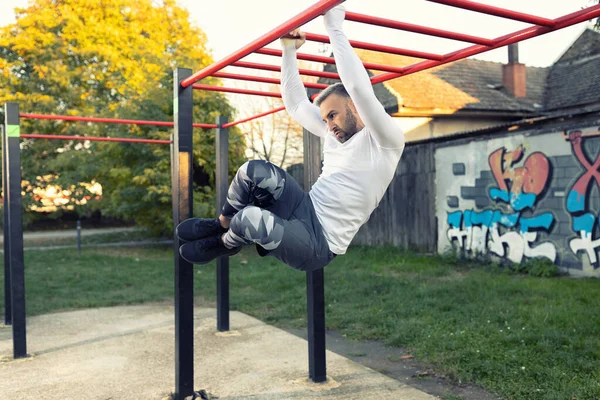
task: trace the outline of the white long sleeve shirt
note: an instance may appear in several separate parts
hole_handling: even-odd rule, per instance
[[[310,102],[299,75],[294,44],[286,45],[283,50],[281,88],[285,107],[292,117],[311,133],[324,138],[323,155],[323,171],[309,193],[331,251],[339,255],[344,254],[360,227],[367,222],[374,209],[378,206],[394,175],[404,148],[404,135],[401,129],[387,113],[376,97],[366,70],[341,29],[327,28],[330,38],[339,75],[355,106],[363,122],[366,126],[344,143],[339,142],[323,120],[318,107]]]

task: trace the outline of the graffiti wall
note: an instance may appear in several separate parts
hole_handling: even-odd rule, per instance
[[[600,220],[598,214],[600,207],[600,126],[576,130],[529,136],[517,135],[494,139],[473,141],[467,144],[438,148],[435,153],[436,173],[436,212],[438,223],[438,251],[441,253],[450,248],[459,248],[468,254],[491,254],[518,263],[528,258],[544,257],[569,270],[572,275],[600,276]]]

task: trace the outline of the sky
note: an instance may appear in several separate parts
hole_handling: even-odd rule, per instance
[[[314,4],[317,0],[178,0],[180,5],[189,10],[191,21],[205,32],[215,61],[222,59]],[[343,6],[350,11],[489,38],[494,38],[529,26],[528,24],[451,7],[423,0],[347,0]],[[344,31],[350,39],[442,54],[471,45],[466,43],[352,22],[344,22]],[[590,23],[583,23],[540,36],[519,43],[519,61],[530,66],[545,67],[554,63]],[[592,0],[477,0],[483,3],[549,18],[555,18],[594,4]],[[0,27],[14,21],[14,7],[24,7],[29,0],[0,0]],[[507,48],[503,47],[473,57],[479,59],[505,63],[507,59]],[[302,51],[306,53],[330,55],[329,45],[307,43]],[[323,19],[320,17],[301,28],[308,32],[324,34]],[[268,56],[250,55],[243,60],[278,64],[278,60]],[[229,68],[231,72],[253,73],[246,70]],[[279,44],[275,42],[268,47],[279,48]],[[231,82],[237,86],[241,83]]]

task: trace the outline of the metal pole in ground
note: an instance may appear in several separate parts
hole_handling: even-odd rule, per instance
[[[216,199],[217,217],[219,216],[227,195],[228,189],[228,128],[223,128],[223,125],[227,123],[227,117],[223,116],[218,116],[216,122],[217,126],[215,134],[216,156]],[[229,257],[219,257],[217,260],[217,328],[219,332],[229,331],[230,327],[229,298],[230,294],[229,287]]]
[[[172,176],[173,218],[174,228],[182,221],[191,217],[193,212],[192,148],[193,148],[192,134],[193,130],[193,87],[182,88],[180,82],[192,74],[191,69],[177,68],[174,72],[174,135],[172,155]],[[194,330],[193,265],[182,258],[179,253],[179,247],[183,244],[174,234],[175,292],[175,395],[174,400],[182,400],[189,396],[193,395],[194,375]]]
[[[2,183],[3,205],[3,214],[4,218],[3,223],[3,238],[4,260],[4,295],[5,299],[4,306],[5,325],[12,325],[12,301],[11,286],[10,263],[10,246],[9,241],[10,239],[8,217],[9,219],[8,208],[8,198],[6,194],[8,190],[7,173],[8,169],[6,163],[7,155],[5,133],[6,135],[6,127],[3,120],[2,129]]]
[[[309,378],[314,382],[322,382],[326,381],[326,360],[325,315],[324,286],[324,270],[322,268],[315,271],[307,271],[307,313],[309,364]],[[308,131],[304,129],[304,190],[309,191],[312,186],[316,181],[321,172],[321,145],[320,138],[312,134]]]
[[[78,219],[76,227],[77,231],[77,244],[78,254],[81,254],[81,221],[79,220]]]
[[[4,194],[8,199],[8,233],[10,249],[9,254],[10,278],[12,301],[13,351],[15,359],[27,357],[26,340],[26,321],[24,267],[22,214],[21,181],[20,140],[20,124],[19,107],[17,103],[5,103],[5,132],[3,146],[7,155],[6,162],[7,190]]]

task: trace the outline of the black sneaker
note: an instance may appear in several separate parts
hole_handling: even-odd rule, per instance
[[[179,239],[186,241],[192,241],[223,234],[228,230],[222,227],[218,218],[191,218],[185,220],[178,225],[176,229],[176,234]]]
[[[241,251],[241,247],[236,247],[232,249],[225,248],[220,235],[186,243],[179,247],[179,252],[182,258],[191,263],[196,264],[205,264],[219,257],[226,256],[231,256],[236,254]]]

